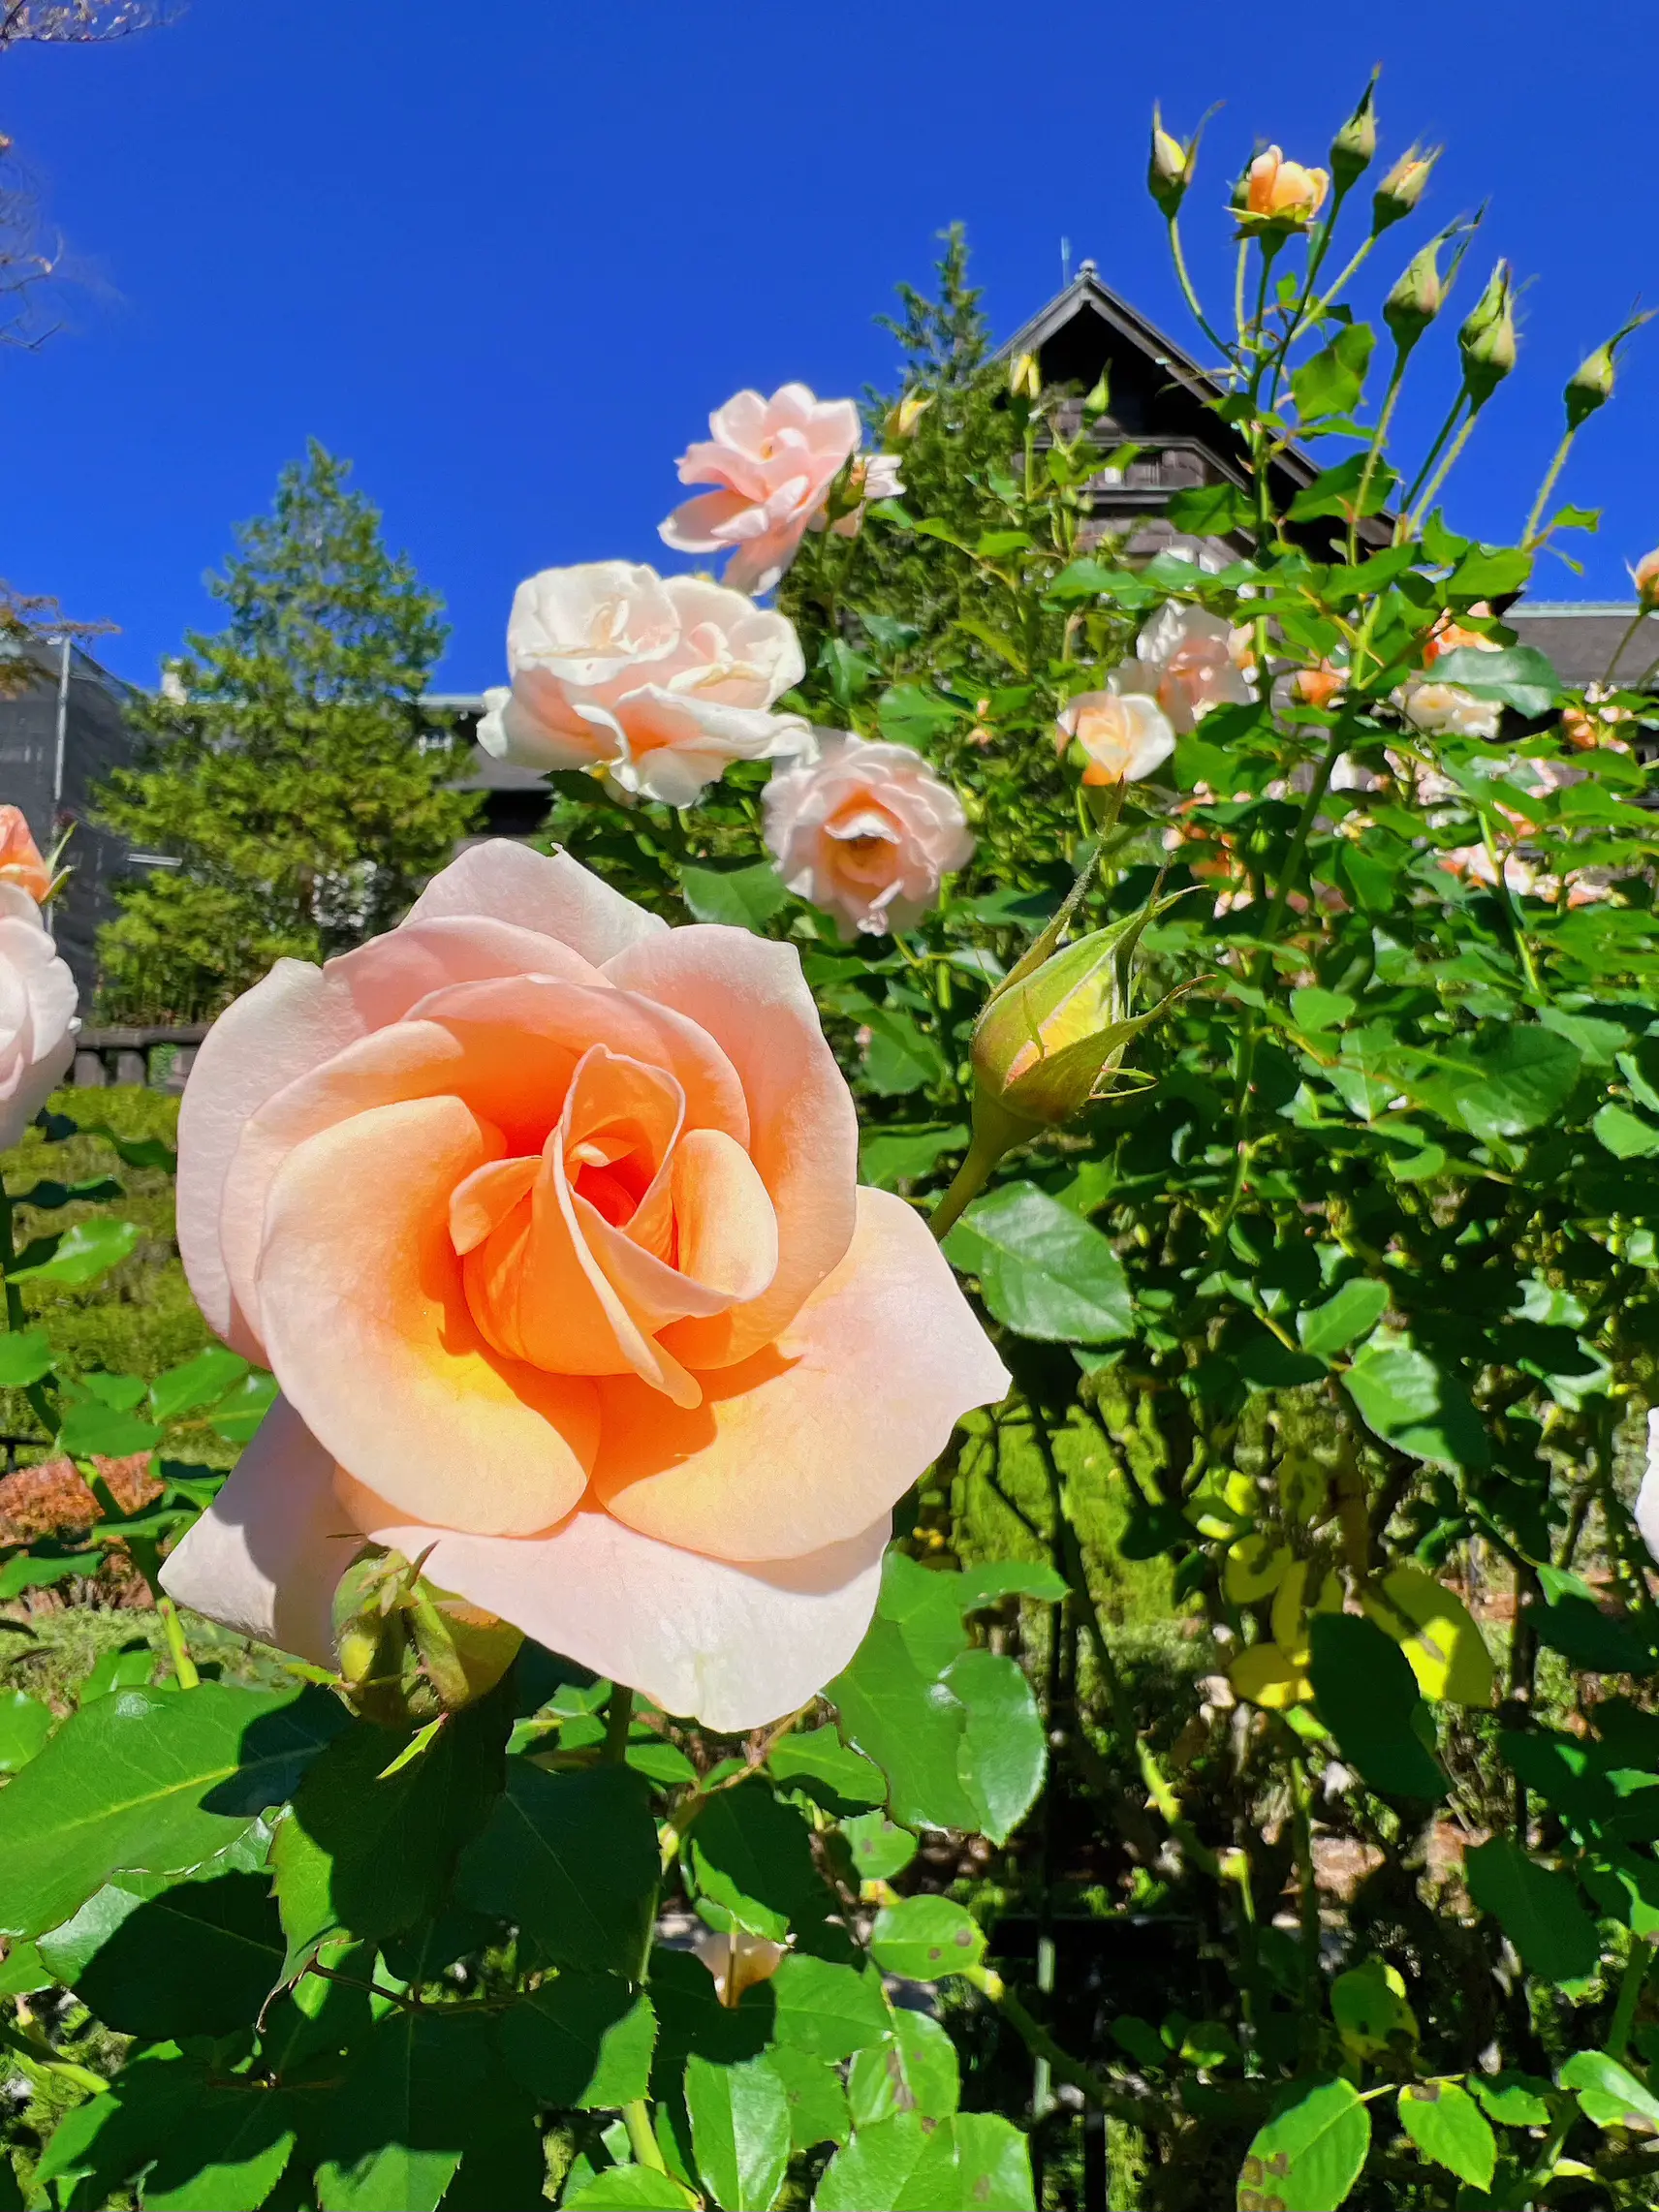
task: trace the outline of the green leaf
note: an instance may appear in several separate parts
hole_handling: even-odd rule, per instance
[[[1474,2073],[1468,2076],[1469,2087],[1489,2117],[1502,2125],[1528,2127],[1548,2126],[1552,2115],[1546,2096],[1550,2084],[1510,2069],[1489,2076]]]
[[[920,1981],[934,1981],[981,1963],[985,1948],[985,1935],[966,1908],[940,1896],[919,1895],[883,1908],[874,1924],[870,1940],[871,1955],[883,1971]]]
[[[802,1916],[809,1916],[820,1887],[811,1854],[810,1830],[797,1810],[782,1804],[759,1777],[712,1794],[699,1813],[690,1836],[690,1865],[700,1891],[734,1916],[742,1929],[780,1942]]]
[[[899,2007],[892,2015],[891,2032],[881,2044],[858,2053],[848,2073],[848,2096],[855,2125],[861,2129],[883,2122],[899,2112],[916,2111],[925,2121],[941,2121],[956,2111],[960,2097],[959,2063],[955,2045],[946,2030],[926,2014]]]
[[[135,1646],[110,1650],[102,1654],[89,1672],[75,1688],[77,1706],[84,1706],[127,1688],[147,1688],[152,1682],[157,1656],[146,1642]]]
[[[975,1201],[945,1240],[945,1252],[956,1267],[979,1276],[986,1302],[995,1316],[1021,1334],[1038,1340],[1095,1344],[1125,1338],[1133,1329],[1129,1289],[1123,1269],[1105,1235],[1033,1183],[1016,1180]]]
[[[823,2060],[840,2060],[882,2041],[889,2031],[890,2018],[879,1981],[857,1968],[794,1950],[786,1954],[769,1985],[774,2004],[775,2041]]]
[[[1491,651],[1466,646],[1456,647],[1436,659],[1433,670],[1434,681],[1465,688],[1477,697],[1499,701],[1529,720],[1549,713],[1561,682],[1547,656],[1535,646],[1514,645]]]
[[[119,1457],[149,1450],[161,1439],[161,1428],[91,1398],[66,1406],[57,1442],[63,1450],[77,1457],[99,1456]]]
[[[967,1721],[959,1768],[963,1783],[979,1808],[981,1829],[994,1844],[1002,1845],[1033,1806],[1041,1790],[1047,1762],[1046,1734],[1031,1685],[1014,1659],[975,1648],[956,1658],[943,1678],[964,1705]]]
[[[1295,2093],[1295,2101],[1258,2131],[1244,2159],[1237,2187],[1237,2212],[1263,2212],[1275,2202],[1298,2212],[1336,2212],[1358,2180],[1369,2151],[1371,2132],[1369,2112],[1349,2081],[1333,2080]]]
[[[100,2203],[147,2167],[142,2200],[167,2212],[257,2212],[288,2165],[295,2140],[290,2101],[267,2090],[212,2080],[198,2061],[150,2057],[129,2064],[116,2077],[110,2092],[77,2107],[60,2123],[36,2172],[36,2183],[81,2178],[81,2199],[89,2184]]]
[[[1533,571],[1533,556],[1520,548],[1476,545],[1461,559],[1447,582],[1447,589],[1460,599],[1489,600],[1512,595],[1522,589]]]
[[[919,2113],[901,2111],[886,2121],[857,2131],[849,2143],[835,2153],[820,2181],[814,2200],[814,2212],[892,2212],[926,2151],[928,2138]]]
[[[520,1925],[550,1959],[563,1965],[638,1975],[647,1946],[661,1863],[646,1783],[627,1766],[604,1766],[578,1773],[548,1774],[522,1757],[508,1760],[506,1788],[482,1833],[462,1855],[455,1886],[457,1897],[479,1910]]]
[[[1484,2193],[1490,2188],[1496,2165],[1497,2145],[1491,2127],[1472,2098],[1455,2081],[1442,2079],[1403,2086],[1398,2095],[1398,2114],[1403,2130],[1423,2155]]]
[[[1299,1313],[1297,1321],[1298,1336],[1305,1351],[1319,1358],[1329,1360],[1374,1328],[1389,1305],[1390,1292],[1384,1284],[1360,1276],[1347,1282],[1325,1303]]]
[[[1043,1602],[1059,1603],[1069,1594],[1069,1585],[1057,1570],[1048,1563],[1014,1560],[994,1560],[968,1566],[956,1575],[962,1611],[974,1611],[996,1604],[1009,1595],[1019,1595]]]
[[[110,1144],[123,1164],[133,1168],[160,1169],[170,1174],[177,1171],[177,1152],[159,1138],[131,1138],[122,1136],[104,1123],[90,1122],[73,1126],[68,1134],[101,1137]]]
[[[763,2057],[731,2066],[718,2066],[695,2054],[687,2062],[684,2083],[696,2165],[707,2191],[725,2212],[767,2212],[784,2178],[791,2147],[789,2107],[783,2082]]]
[[[877,1615],[897,1625],[916,1667],[929,1679],[942,1675],[970,1641],[964,1625],[963,1577],[954,1571],[923,1566],[892,1547],[884,1558]]]
[[[221,1347],[209,1347],[189,1360],[161,1374],[149,1386],[150,1407],[155,1419],[164,1422],[218,1401],[250,1371],[248,1360]]]
[[[456,1853],[478,1832],[502,1788],[506,1700],[496,1697],[450,1718],[423,1755],[389,1772],[400,1740],[394,1731],[358,1720],[337,1736],[306,1775],[275,1838],[272,1860],[291,1975],[325,1943],[342,1935],[378,1940],[411,1926],[436,1911],[454,1867]]]
[[[209,1414],[209,1423],[215,1434],[228,1442],[242,1446],[252,1441],[277,1393],[274,1378],[259,1371],[245,1376]]]
[[[947,2205],[955,2212],[981,2212],[991,2205],[1012,2212],[1033,2212],[1035,2197],[1028,2144],[1024,2133],[1012,2122],[993,2112],[959,2113],[940,2124],[933,2132],[913,2180],[898,2199],[897,2212],[930,2212],[933,2205]]]
[[[1359,323],[1344,327],[1333,341],[1293,372],[1290,382],[1298,413],[1304,423],[1329,415],[1351,415],[1362,398],[1365,375],[1376,339],[1370,326]]]
[[[76,1288],[87,1287],[132,1254],[139,1242],[141,1232],[136,1224],[100,1217],[75,1225],[57,1240],[50,1259],[7,1272],[12,1282],[36,1281]]]
[[[787,902],[790,894],[770,860],[733,867],[684,862],[680,869],[680,888],[686,905],[697,921],[739,927],[758,933]]]
[[[699,2199],[671,2173],[634,2165],[610,2166],[564,2200],[565,2212],[695,2212]]]
[[[1248,495],[1239,487],[1230,483],[1223,483],[1174,491],[1166,504],[1166,513],[1174,529],[1203,535],[1224,535],[1246,527],[1253,514]]]
[[[881,737],[925,751],[940,732],[967,719],[962,708],[931,688],[914,683],[902,683],[890,688],[878,701],[877,714]]]
[[[1469,1893],[1478,1908],[1495,1917],[1530,1972],[1553,1982],[1578,1980],[1594,1973],[1601,1953],[1595,1927],[1580,1901],[1578,1889],[1570,1875],[1539,1865],[1508,1835],[1498,1835],[1469,1851],[1464,1861]]]
[[[864,1071],[871,1089],[881,1096],[897,1096],[939,1085],[948,1074],[945,1058],[936,1039],[923,1031],[908,1013],[892,1006],[869,1008],[862,1020],[869,1033]]]
[[[1595,1114],[1589,1126],[1605,1149],[1618,1159],[1647,1157],[1659,1152],[1659,1127],[1616,1103],[1610,1102]]]
[[[23,1388],[51,1373],[55,1365],[55,1356],[46,1333],[38,1328],[0,1334],[0,1388]]]
[[[656,2030],[656,2015],[647,1996],[614,1976],[566,1970],[545,1982],[503,2015],[498,2030],[503,2053],[516,2079],[542,2103],[563,2109],[615,2108],[647,2094]]]
[[[1478,1036],[1468,1072],[1453,1079],[1456,1106],[1465,1125],[1481,1139],[1516,1137],[1549,1125],[1559,1113],[1577,1085],[1581,1068],[1581,1054],[1567,1038],[1540,1023],[1483,1030]]]
[[[825,2143],[838,2145],[847,2141],[851,2126],[847,2095],[835,2065],[785,2044],[769,2048],[764,2057],[783,2085],[789,2116],[791,2147],[797,2152],[805,2152]]]
[[[833,1813],[885,1804],[887,1791],[886,1780],[873,1762],[845,1747],[833,1727],[827,1724],[813,1730],[787,1734],[772,1746],[767,1762],[774,1778],[786,1786],[802,1789]]]
[[[1632,1619],[1604,1612],[1591,1594],[1566,1591],[1549,1604],[1529,1604],[1525,1615],[1539,1640],[1579,1667],[1597,1672],[1645,1674],[1655,1670],[1654,1646]]]
[[[49,1707],[19,1689],[0,1694],[0,1774],[15,1774],[42,1750],[52,1730],[54,1717]]]
[[[959,1761],[966,1722],[964,1707],[945,1684],[925,1678],[918,1668],[897,1624],[877,1616],[850,1666],[823,1693],[838,1709],[844,1738],[877,1762],[888,1778],[890,1809],[899,1823],[972,1830],[979,1815],[960,1779]]]
[[[1461,1383],[1424,1353],[1414,1349],[1370,1345],[1362,1349],[1344,1377],[1346,1387],[1364,1422],[1382,1441],[1417,1458],[1466,1468],[1485,1468],[1489,1455],[1484,1427]]]
[[[1339,1028],[1357,1011],[1357,1003],[1350,995],[1314,986],[1307,986],[1292,990],[1290,1001],[1292,1019],[1299,1030],[1315,1032]]]
[[[130,1689],[97,1700],[73,1715],[0,1795],[0,1934],[30,1937],[64,1923],[95,1890],[124,1871],[178,1875],[201,1865],[233,1844],[259,1813],[289,1798],[312,1760],[346,1719],[332,1698],[320,1691],[264,1693],[206,1682],[188,1694]]]
[[[484,2024],[474,2017],[445,2016],[443,2010],[395,2009],[377,2021],[340,2094],[330,2101],[320,2133],[316,2191],[321,2212],[436,2212],[469,2141],[485,2131],[497,2108],[490,2088],[498,2070]]]
[[[1576,2053],[1559,2071],[1559,2086],[1576,2092],[1584,2116],[1602,2128],[1633,2126],[1646,2130],[1659,2130],[1659,2098],[1624,2065],[1607,2053],[1587,2050]]]
[[[1408,1662],[1396,1643],[1367,1618],[1344,1613],[1315,1614],[1309,1617],[1310,1669],[1318,1716],[1335,1738],[1345,1760],[1355,1767],[1372,1789],[1388,1794],[1438,1801],[1447,1793],[1447,1779],[1429,1748],[1433,1729]]]
[[[282,1930],[265,1875],[234,1871],[206,1881],[179,1883],[149,1896],[113,1884],[97,1891],[72,1919],[39,1939],[39,1956],[55,1978],[70,1986],[108,2028],[152,2041],[222,2035],[253,2022],[281,1978],[284,1956]]]
[[[842,1820],[841,1832],[849,1847],[861,1881],[891,1880],[903,1870],[917,1854],[917,1838],[907,1829],[891,1823],[880,1811]]]
[[[1336,466],[1322,472],[1293,499],[1287,514],[1290,520],[1304,521],[1328,516],[1346,519],[1357,512],[1368,515],[1382,512],[1398,482],[1395,472],[1385,463],[1379,463],[1366,472],[1366,454],[1357,452]],[[1366,485],[1363,506],[1358,506],[1362,482]]]
[[[929,1125],[913,1129],[874,1128],[861,1135],[860,1150],[861,1180],[875,1187],[890,1190],[929,1175],[942,1156],[966,1148],[969,1132],[962,1123]]]

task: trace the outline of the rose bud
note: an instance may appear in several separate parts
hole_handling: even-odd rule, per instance
[[[1659,547],[1645,554],[1637,564],[1632,572],[1639,599],[1643,608],[1650,611],[1659,605]]]
[[[1244,231],[1304,229],[1312,222],[1328,193],[1330,178],[1324,169],[1308,169],[1287,159],[1275,144],[1255,157],[1244,172],[1234,194],[1233,206]]]
[[[426,1583],[414,1564],[398,1551],[368,1545],[346,1570],[333,1596],[333,1623],[341,1674],[350,1701],[364,1718],[387,1727],[422,1726],[472,1703],[494,1688],[512,1664],[523,1639],[520,1632],[462,1599]]]
[[[1508,263],[1499,261],[1485,292],[1458,332],[1458,344],[1463,362],[1464,384],[1477,410],[1515,367],[1517,348],[1512,283]]]
[[[1330,151],[1330,170],[1338,190],[1346,191],[1370,164],[1376,153],[1377,132],[1374,105],[1376,78],[1373,75],[1355,112],[1336,134]]]
[[[1433,148],[1424,151],[1414,144],[1396,162],[1379,184],[1373,196],[1373,236],[1412,213],[1421,199],[1441,149]]]
[[[923,414],[932,405],[932,395],[911,392],[902,396],[889,412],[884,424],[884,435],[891,440],[902,440],[913,436]]]
[[[1574,431],[1611,397],[1614,387],[1617,356],[1620,346],[1643,325],[1651,319],[1651,312],[1636,314],[1606,343],[1594,351],[1579,366],[1565,389],[1564,397],[1569,432]]]
[[[1176,214],[1192,179],[1198,145],[1197,138],[1187,145],[1162,128],[1160,110],[1155,104],[1147,177],[1149,193],[1162,213],[1171,220]]]
[[[1012,396],[1022,396],[1034,403],[1041,397],[1041,376],[1036,355],[1024,352],[1012,363],[1009,373],[1009,389]]]
[[[1437,237],[1422,249],[1411,261],[1385,299],[1382,314],[1401,353],[1409,352],[1438,313],[1446,295],[1437,261],[1441,240]]]
[[[975,1088],[974,1126],[976,1143],[1006,1149],[1042,1127],[1059,1127],[1107,1092],[1130,1040],[1159,1014],[1164,1004],[1138,1014],[1131,1013],[1137,944],[1146,923],[1163,906],[1154,905],[1053,951],[1072,904],[1066,906],[988,1001],[976,1025],[971,1050]]]

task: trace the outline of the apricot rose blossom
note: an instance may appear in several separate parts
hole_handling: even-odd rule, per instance
[[[471,849],[433,881],[401,927],[320,968],[288,959],[226,1012],[202,1046],[181,1109],[177,1235],[193,1292],[221,1337],[273,1370],[282,1393],[217,1502],[167,1562],[163,1580],[181,1603],[327,1665],[331,1589],[362,1538],[429,1558],[429,1576],[566,1656],[722,1730],[756,1726],[798,1705],[848,1662],[872,1615],[892,1506],[942,1449],[962,1413],[1002,1396],[1008,1381],[920,1216],[894,1196],[857,1187],[857,1118],[792,948],[721,925],[669,929],[571,860],[494,841]]]
[[[517,587],[507,633],[511,687],[489,689],[478,742],[498,758],[534,769],[598,769],[618,790],[682,807],[690,804],[735,762],[811,752],[812,732],[802,717],[771,712],[775,701],[802,677],[803,662],[793,627],[785,617],[705,578],[659,576],[648,566],[610,561],[542,572]]]
[[[1110,671],[1109,689],[1123,695],[1143,694],[1154,698],[1176,734],[1189,734],[1204,716],[1218,705],[1248,703],[1256,695],[1250,676],[1250,632],[1196,607],[1171,600],[1143,627],[1138,637],[1135,655]]]
[[[724,578],[729,587],[759,594],[772,588],[791,565],[809,527],[824,527],[833,481],[860,451],[862,433],[857,407],[852,400],[822,401],[804,385],[791,383],[767,397],[752,389],[741,390],[710,416],[710,439],[692,444],[677,464],[681,483],[716,486],[682,504],[659,527],[664,543],[680,552],[732,554]],[[853,490],[854,504],[830,526],[844,536],[857,532],[863,503],[893,496],[901,489],[896,455],[867,455]]]
[[[764,794],[765,839],[789,888],[837,917],[843,937],[907,928],[935,901],[944,877],[965,865],[975,847],[960,801],[913,749],[895,743],[866,741],[845,732],[819,732],[821,757],[816,764],[775,772]]]
[[[76,1016],[78,989],[69,968],[58,954],[27,881],[31,879],[15,831],[8,829],[5,849],[10,865],[0,869],[0,1151],[14,1146],[71,1067],[79,1024]],[[47,872],[25,826],[21,835],[42,876]]]
[[[53,880],[50,867],[40,852],[26,819],[18,806],[0,804],[0,883],[15,885],[38,904],[46,900],[51,888]]]
[[[1162,708],[1149,693],[1106,691],[1076,695],[1056,720],[1055,750],[1063,755],[1073,750],[1082,757],[1082,784],[1097,787],[1141,780],[1161,765],[1174,750],[1175,733]]]

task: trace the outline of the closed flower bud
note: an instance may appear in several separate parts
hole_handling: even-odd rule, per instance
[[[1373,235],[1378,234],[1412,212],[1421,199],[1441,149],[1434,148],[1424,151],[1414,144],[1393,166],[1379,184],[1373,197]]]
[[[1512,279],[1507,263],[1499,261],[1482,296],[1457,334],[1465,386],[1476,408],[1480,407],[1515,366],[1517,350]]]
[[[1009,373],[1009,389],[1011,395],[1025,398],[1034,403],[1041,397],[1041,376],[1036,355],[1025,353],[1017,357],[1011,365]]]
[[[1416,255],[1384,300],[1383,316],[1401,353],[1409,351],[1437,314],[1444,300],[1444,287],[1438,265],[1439,239],[1433,240]]]
[[[1159,1010],[1136,1015],[1130,1012],[1136,948],[1151,908],[1088,935],[1059,950],[1046,950],[1043,938],[1013,973],[982,1012],[972,1039],[976,1135],[1008,1143],[1039,1127],[1056,1127],[1073,1118],[1105,1090],[1131,1039]]]
[[[1155,106],[1147,177],[1149,193],[1164,215],[1173,219],[1179,207],[1192,179],[1198,140],[1185,144],[1162,128],[1160,109]]]
[[[1339,191],[1346,191],[1371,163],[1376,151],[1377,130],[1374,107],[1375,79],[1374,76],[1354,113],[1338,132],[1331,144],[1330,156],[1331,173]]]
[[[1587,357],[1579,366],[1565,388],[1564,398],[1569,429],[1575,429],[1612,396],[1614,385],[1614,362],[1612,345],[1604,345]]]
[[[1650,611],[1659,606],[1659,547],[1643,556],[1632,572],[1640,602],[1643,608]]]
[[[495,1687],[510,1667],[523,1639],[520,1632],[468,1602],[424,1581],[418,1566],[396,1552],[369,1545],[349,1566],[337,1586],[333,1603],[334,1635],[342,1680],[351,1704],[364,1718],[391,1729],[423,1726],[474,1702]]]
[[[912,392],[902,396],[889,412],[884,424],[884,433],[889,441],[903,440],[913,436],[922,416],[932,404],[932,395]]]

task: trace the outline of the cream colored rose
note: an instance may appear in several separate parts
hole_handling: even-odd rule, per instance
[[[821,756],[816,764],[775,772],[764,795],[766,841],[789,888],[837,917],[844,936],[907,928],[933,903],[944,877],[965,865],[974,849],[960,801],[913,749],[890,742],[867,742],[844,732],[820,732]]]
[[[1063,755],[1075,747],[1083,755],[1082,783],[1092,787],[1139,780],[1150,774],[1174,751],[1175,733],[1156,699],[1146,692],[1104,692],[1080,694],[1069,702],[1056,724],[1056,750]]]
[[[15,881],[0,880],[0,1151],[13,1147],[72,1066],[78,1024],[76,1014],[77,987],[69,969],[56,950],[33,897]]]
[[[1111,670],[1107,682],[1111,691],[1125,695],[1143,694],[1153,697],[1175,733],[1188,734],[1204,715],[1218,705],[1248,703],[1256,695],[1248,673],[1249,633],[1200,608],[1171,600],[1141,629],[1134,657]]]
[[[609,562],[543,572],[517,587],[507,635],[512,687],[488,692],[478,742],[497,757],[535,769],[599,768],[621,790],[676,806],[689,805],[736,760],[769,759],[811,751],[811,730],[801,717],[771,712],[776,700],[802,677],[803,664],[793,627],[783,615],[754,607],[743,595],[699,577],[661,577],[647,566]]]

